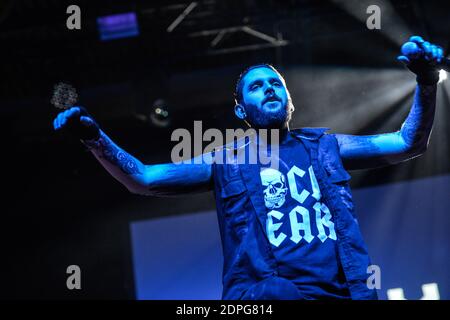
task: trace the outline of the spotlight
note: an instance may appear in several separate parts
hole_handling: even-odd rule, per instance
[[[442,68],[439,72],[439,82],[437,83],[440,83],[447,79],[447,72],[444,70]]]
[[[170,124],[170,120],[169,111],[166,101],[163,99],[157,99],[153,104],[152,108],[151,108],[149,116],[152,124],[159,127],[166,127]]]

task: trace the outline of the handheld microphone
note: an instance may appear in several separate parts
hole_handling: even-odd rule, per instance
[[[55,85],[53,91],[53,95],[50,102],[58,109],[68,109],[74,106],[78,99],[78,95],[76,89],[71,85],[63,82],[59,82],[59,83]]]
[[[423,54],[423,49],[420,48],[417,44],[418,43],[411,42],[407,42],[402,46],[401,50],[402,54],[403,55],[409,58],[416,58],[421,57],[419,56]],[[442,69],[448,72],[450,72],[450,59],[444,57],[441,61],[440,63],[437,63],[437,67]]]

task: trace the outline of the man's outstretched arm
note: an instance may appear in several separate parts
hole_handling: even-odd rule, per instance
[[[206,191],[212,189],[211,176],[211,166],[206,159],[207,155],[202,155],[202,160],[201,164],[176,164],[172,163],[162,164],[146,165],[116,145],[104,132],[100,130],[97,124],[84,108],[74,107],[70,109],[60,113],[54,121],[54,126],[55,130],[59,130],[67,128],[77,135],[93,154],[101,164],[112,176],[126,187],[130,192],[138,194],[158,196],[167,196]]]
[[[443,57],[442,49],[426,42],[419,37],[411,37],[410,40],[417,44],[423,50],[423,54],[412,57],[399,56],[399,60],[405,63],[409,69],[417,75],[418,84],[415,92],[413,105],[406,119],[398,131],[384,134],[362,136],[339,134],[335,134],[339,144],[341,157],[345,167],[349,170],[372,168],[398,163],[421,155],[427,148],[435,114],[437,82],[439,78],[439,71],[435,66]]]

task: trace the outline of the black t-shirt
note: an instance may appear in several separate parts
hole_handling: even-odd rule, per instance
[[[279,267],[279,275],[294,282],[302,293],[312,298],[349,298],[349,293],[338,255],[333,215],[325,204],[321,202],[321,193],[311,165],[309,155],[301,142],[289,135],[287,139],[279,148],[279,157],[278,168],[271,167],[261,168],[261,180],[263,189],[265,205],[267,209],[266,231]],[[274,159],[272,154],[272,164]]]

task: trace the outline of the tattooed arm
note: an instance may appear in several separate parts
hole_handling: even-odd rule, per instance
[[[210,190],[212,186],[211,181],[211,166],[207,164],[175,164],[171,163],[163,164],[145,165],[137,159],[116,145],[104,132],[100,131],[100,137],[96,140],[90,140],[84,141],[84,143],[107,171],[127,188],[130,192],[138,194],[158,196],[166,196],[205,191]]]
[[[426,150],[432,127],[434,118],[436,101],[436,85],[423,85],[419,84],[416,89],[413,104],[408,116],[402,125],[400,130],[392,133],[374,135],[362,136],[339,134],[335,134],[339,144],[341,157],[345,167],[349,170],[373,168],[405,161],[420,155]]]
[[[102,131],[97,123],[84,107],[74,106],[59,113],[53,121],[54,131],[68,131],[74,136],[79,138],[90,150],[107,171],[133,193],[148,195],[165,196],[204,191],[212,189],[211,172],[212,154],[200,155],[198,159],[194,158],[190,162],[195,164],[165,164],[145,165],[119,147]]]

